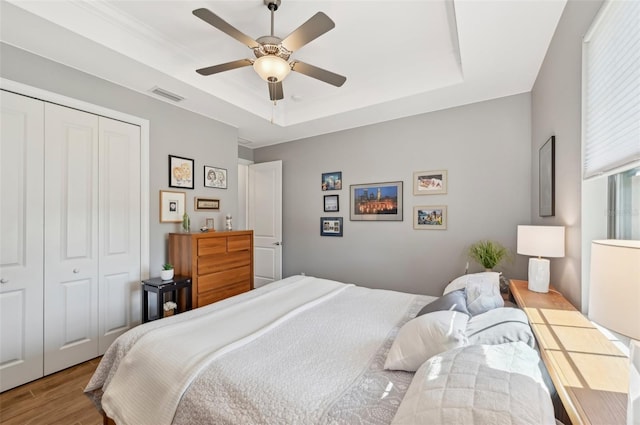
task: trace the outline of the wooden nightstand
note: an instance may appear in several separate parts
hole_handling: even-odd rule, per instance
[[[175,276],[170,280],[163,280],[160,278],[154,278],[142,281],[142,324],[152,320],[160,319],[164,317],[163,305],[165,301],[165,294],[172,293],[172,300],[177,303],[178,313],[191,310],[192,306],[192,290],[191,288],[192,282],[190,277],[180,276]],[[149,293],[155,294],[155,298],[157,307],[157,314],[151,318],[149,314]],[[184,296],[179,301],[178,296],[180,290],[184,291]]]
[[[629,367],[629,359],[601,332],[557,291],[552,286],[547,294],[529,291],[527,281],[510,280],[510,289],[517,304],[525,311],[538,343],[541,354],[568,416],[572,424],[625,424],[626,420]]]

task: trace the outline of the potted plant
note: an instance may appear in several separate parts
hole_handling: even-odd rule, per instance
[[[171,280],[174,276],[174,269],[173,265],[169,263],[165,263],[162,267],[161,274],[161,279],[164,280]]]
[[[484,241],[480,241],[470,246],[468,254],[470,258],[483,266],[486,271],[490,271],[508,257],[509,251],[504,246],[497,242],[488,240]]]

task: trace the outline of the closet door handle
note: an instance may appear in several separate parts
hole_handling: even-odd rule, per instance
[[[74,268],[73,271],[74,274],[76,274],[80,273],[80,269],[76,268]]]
[[[1,284],[5,284],[9,282],[9,279],[3,278],[1,278],[0,281]]]

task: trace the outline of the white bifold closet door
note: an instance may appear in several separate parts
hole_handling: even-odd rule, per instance
[[[0,90],[0,297],[0,392],[43,376],[43,220],[44,216],[43,197],[44,102]]]
[[[47,103],[45,107],[45,170],[44,299],[44,373],[49,374],[102,354],[115,337],[130,328],[139,316],[138,296],[140,281],[140,140],[139,127],[76,110]]]

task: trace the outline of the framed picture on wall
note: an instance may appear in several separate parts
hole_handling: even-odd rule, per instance
[[[403,181],[395,182],[351,185],[350,214],[350,220],[355,221],[403,221]]]
[[[220,168],[208,166],[204,166],[204,186],[207,187],[214,188],[227,189],[227,170],[223,168]]]
[[[322,173],[322,191],[333,190],[342,190],[342,172],[332,172],[328,173]]]
[[[436,171],[421,171],[413,173],[413,195],[422,195],[445,194],[447,193],[447,170],[438,170]]]
[[[181,222],[185,211],[186,203],[186,192],[168,191],[161,190],[159,199],[160,215],[160,223],[175,222]]]
[[[413,227],[417,230],[443,230],[447,229],[447,206],[414,206],[414,220]]]
[[[343,217],[321,217],[320,222],[320,236],[343,236]]]
[[[339,195],[325,195],[324,198],[324,211],[327,212],[335,212],[339,211]]]
[[[543,145],[539,150],[539,216],[546,217],[555,215],[555,136],[551,136]]]
[[[195,197],[194,200],[194,210],[198,211],[207,210],[219,210],[220,206],[220,201],[217,199],[203,198]]]
[[[194,188],[194,160],[177,156],[169,155],[169,187],[192,189]]]

